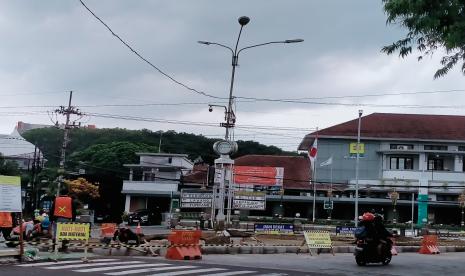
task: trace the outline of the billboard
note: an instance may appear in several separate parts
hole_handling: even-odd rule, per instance
[[[235,209],[250,210],[265,210],[266,208],[266,193],[264,192],[257,192],[239,191],[235,191],[234,195],[233,204],[233,208]]]
[[[182,190],[181,193],[181,208],[209,208],[213,205],[212,204],[213,193],[209,192],[192,191],[188,191]]]
[[[280,167],[269,167],[247,166],[234,166],[234,180],[235,184],[240,185],[247,185],[254,184],[252,185],[273,186],[282,186],[283,182],[284,168]]]
[[[6,176],[0,175],[0,212],[22,212],[21,191],[21,180],[19,176]]]

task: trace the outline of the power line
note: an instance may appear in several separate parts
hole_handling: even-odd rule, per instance
[[[390,92],[375,94],[353,95],[336,96],[314,97],[291,98],[287,98],[275,99],[272,100],[311,100],[332,99],[336,99],[355,98],[374,97],[393,96],[406,95],[429,94],[448,93],[465,92],[465,89],[454,89],[450,90],[442,90],[426,91],[404,92]],[[244,97],[238,96],[235,98],[240,98],[252,100],[259,99],[261,98]]]
[[[161,74],[169,79],[175,83],[185,88],[190,91],[207,97],[219,99],[226,99],[220,97],[214,96],[202,91],[200,91],[185,84],[177,80],[173,77],[166,73],[140,54],[124,40],[117,34],[85,4],[82,0],[78,0],[86,10],[102,24],[111,32],[111,34],[115,37],[133,53],[138,57],[157,71]]]

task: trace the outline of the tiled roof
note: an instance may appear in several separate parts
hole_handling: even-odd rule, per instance
[[[283,182],[284,186],[284,189],[308,189],[310,186],[309,182],[310,176],[310,160],[302,156],[288,156],[266,155],[246,155],[235,159],[235,166],[252,166],[275,167],[284,167],[284,178]]]
[[[265,155],[247,155],[236,158],[234,161],[236,166],[251,166],[274,167],[284,167],[284,178],[283,183],[285,189],[309,189],[310,169],[310,163],[309,159],[301,156],[287,156]],[[204,183],[206,180],[206,167],[194,168],[193,172],[183,178],[185,183]]]
[[[388,139],[432,140],[465,141],[465,116],[445,115],[406,114],[383,113],[374,113],[361,118],[361,138]],[[358,118],[353,120],[317,131],[320,137],[348,137],[352,138],[357,137],[358,123]],[[309,133],[303,140],[299,146],[298,150],[307,150],[311,145],[316,133]]]

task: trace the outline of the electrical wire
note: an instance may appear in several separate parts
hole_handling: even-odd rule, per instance
[[[106,27],[106,29],[134,54],[139,58],[168,79],[177,84],[194,93],[208,97],[218,99],[226,99],[224,98],[218,97],[196,89],[189,86],[179,81],[156,66],[154,64],[144,57],[117,34],[100,18],[81,0],[79,0],[82,6],[95,18],[102,24]]]

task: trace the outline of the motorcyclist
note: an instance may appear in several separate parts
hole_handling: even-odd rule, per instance
[[[375,237],[375,242],[376,240],[378,244],[377,246],[377,250],[379,254],[382,254],[383,246],[391,244],[392,242],[389,238],[393,236],[391,232],[388,231],[385,227],[383,223],[383,218],[381,215],[377,214],[374,219],[373,223],[376,236]]]

